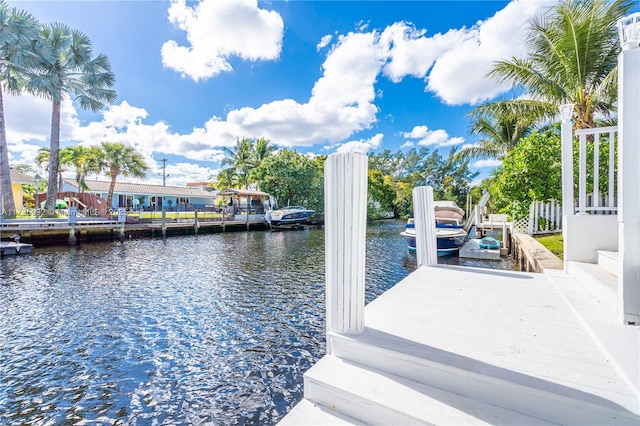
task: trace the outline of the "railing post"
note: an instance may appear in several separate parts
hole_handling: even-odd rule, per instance
[[[638,102],[640,98],[640,50],[637,29],[640,24],[640,14],[636,13],[617,22],[622,36],[629,35],[629,40],[622,39],[622,50],[618,58],[618,118],[619,132],[618,163],[618,207],[619,249],[618,316],[623,323],[640,325],[640,167],[640,106]],[[625,30],[629,30],[627,35]]]
[[[562,163],[562,202],[563,210],[565,215],[573,215],[574,211],[573,203],[574,197],[573,172],[573,146],[572,123],[571,116],[572,118],[574,104],[567,104],[560,107],[562,121],[561,128],[561,141]]]
[[[415,187],[412,192],[414,213],[416,241],[416,245],[417,267],[426,266],[437,265],[437,255],[435,209],[433,197],[433,188],[429,186]]]
[[[368,157],[361,153],[349,152],[329,155],[325,163],[325,234],[327,331],[348,334],[359,334],[364,330],[365,250],[366,224],[367,178]],[[328,342],[327,352],[332,353]]]
[[[568,270],[568,258],[569,253],[567,249],[570,242],[570,236],[568,230],[569,226],[570,216],[574,216],[574,192],[573,169],[573,140],[572,117],[574,108],[573,104],[560,105],[561,127],[561,143],[562,165],[562,231],[564,243],[563,245],[564,271]]]

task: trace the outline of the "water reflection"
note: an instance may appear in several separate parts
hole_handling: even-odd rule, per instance
[[[64,423],[87,422],[137,424],[157,423],[274,424],[303,396],[302,374],[324,353],[324,234],[320,229],[295,232],[259,232],[206,235],[160,240],[132,240],[122,244],[93,244],[74,249],[37,249],[32,256],[1,259],[0,278],[0,423]],[[369,225],[367,235],[366,299],[368,303],[415,269],[415,257],[408,253],[399,234],[405,223],[390,221]]]

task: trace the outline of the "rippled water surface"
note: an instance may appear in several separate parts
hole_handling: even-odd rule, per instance
[[[0,424],[203,424],[274,424],[303,396],[302,374],[324,354],[324,230],[306,230],[287,232],[245,232],[131,241],[122,244],[87,244],[75,250],[36,248],[33,255],[1,259],[0,275]],[[415,257],[407,252],[404,240],[398,236],[405,222],[387,221],[369,225],[367,239],[367,303],[415,270]]]

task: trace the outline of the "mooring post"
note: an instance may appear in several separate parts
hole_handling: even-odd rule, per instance
[[[415,187],[412,192],[413,201],[416,241],[416,247],[417,267],[426,266],[437,265],[436,223],[435,218],[435,209],[433,197],[433,188],[429,186]]]
[[[70,207],[69,210],[68,218],[68,222],[70,226],[68,241],[68,245],[72,247],[76,245],[77,240],[75,234],[75,224],[77,220],[77,207]]]
[[[118,222],[120,223],[119,234],[119,240],[122,244],[123,243],[125,239],[125,233],[126,213],[126,209],[124,208],[118,208]]]
[[[161,214],[162,219],[161,222],[161,226],[162,238],[165,239],[166,237],[167,230],[166,219],[166,212],[163,206]]]
[[[327,331],[348,334],[359,334],[364,330],[365,252],[367,194],[367,177],[368,157],[361,153],[350,152],[330,155],[325,162],[325,236]],[[327,338],[327,353],[331,353],[330,340]]]
[[[194,226],[194,235],[197,235],[198,233],[199,224],[198,217],[198,212],[199,211],[195,210],[194,215],[195,215]]]

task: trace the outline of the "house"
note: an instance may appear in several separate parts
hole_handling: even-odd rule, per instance
[[[199,188],[170,186],[116,182],[112,198],[111,208],[123,207],[133,210],[160,211],[164,209],[170,211],[180,211],[213,209],[216,201],[216,194]],[[85,192],[107,199],[111,181],[85,180],[88,188]],[[65,178],[61,192],[66,193],[76,193],[81,192],[77,182]]]
[[[17,210],[23,207],[24,199],[24,193],[22,185],[34,185],[35,187],[36,182],[34,179],[15,169],[11,168],[10,171],[10,177],[13,195],[14,203]]]

